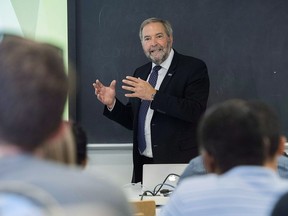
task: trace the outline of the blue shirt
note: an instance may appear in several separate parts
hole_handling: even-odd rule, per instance
[[[208,174],[203,176],[186,178],[178,186],[167,203],[162,209],[160,213],[161,216],[182,216],[186,215],[203,216],[207,216],[211,215],[216,216],[245,216],[262,216],[269,215],[277,199],[286,191],[288,191],[288,181],[280,178],[273,170],[258,166],[240,166],[234,168],[222,175]]]
[[[204,166],[204,164],[202,156],[197,156],[191,160],[186,168],[180,177],[178,182],[180,183],[181,181],[187,177],[193,176],[197,176],[207,174],[207,172]],[[278,157],[278,162],[277,166],[280,177],[288,179],[288,157],[282,155]]]
[[[42,209],[30,200],[26,198],[23,196],[15,194],[3,193],[1,191],[0,196],[0,215],[7,216],[42,216],[46,215],[46,214],[43,209]]]

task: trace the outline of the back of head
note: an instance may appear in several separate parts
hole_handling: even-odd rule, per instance
[[[87,162],[87,146],[88,142],[86,133],[84,129],[77,123],[76,122],[72,122],[72,131],[73,133],[76,146],[76,159],[77,165],[79,165],[85,167]]]
[[[200,123],[198,133],[199,137],[199,141],[201,148],[214,158],[217,167],[221,173],[225,172],[234,167],[240,165],[264,165],[265,162],[275,157],[278,147],[280,135],[280,126],[276,115],[266,104],[259,102],[250,102],[236,99],[234,100],[230,100],[212,107],[207,110]]]
[[[18,146],[25,151],[32,151],[46,139],[56,131],[60,124],[67,95],[68,83],[62,56],[56,48],[47,44],[38,43],[31,40],[9,35],[4,37],[0,43],[0,137],[1,143],[12,144]]]

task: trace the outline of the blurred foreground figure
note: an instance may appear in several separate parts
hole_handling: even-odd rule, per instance
[[[286,138],[280,136],[280,131],[279,120],[273,111],[265,104],[258,102],[249,102],[241,100],[231,100],[212,107],[208,109],[200,123],[198,130],[198,134],[201,152],[206,170],[211,173],[203,176],[183,179],[171,196],[168,202],[163,208],[161,214],[166,216],[199,215],[232,215],[245,216],[249,215],[258,216],[269,215],[274,204],[279,197],[286,191],[288,191],[288,183],[286,179],[282,179],[276,172],[277,168],[277,157],[283,154]]]
[[[50,140],[62,139],[65,133],[62,118],[63,111],[66,100],[68,88],[68,80],[60,51],[47,44],[43,44],[9,34],[1,38],[0,47],[0,164],[0,211],[2,215],[13,215],[13,209],[22,207],[28,215],[97,215],[106,216],[130,215],[130,207],[121,190],[109,183],[104,177],[85,174],[80,170],[39,158],[36,152],[39,147]],[[52,211],[45,211],[50,208],[57,210],[57,214]]]

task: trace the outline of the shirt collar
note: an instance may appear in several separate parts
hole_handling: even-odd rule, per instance
[[[167,70],[168,70],[171,64],[174,54],[174,50],[172,48],[171,50],[168,57],[165,61],[160,64],[161,67]],[[152,68],[157,64],[153,63],[152,63]]]

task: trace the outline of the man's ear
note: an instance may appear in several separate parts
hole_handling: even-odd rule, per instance
[[[208,173],[215,173],[216,171],[216,166],[217,168],[214,157],[210,155],[207,151],[203,150],[201,154],[202,154],[204,165],[204,166],[206,169]]]
[[[280,136],[279,141],[279,143],[277,153],[279,155],[283,155],[283,154],[285,150],[285,145],[287,140],[285,136]]]
[[[171,48],[172,48],[173,40],[173,35],[170,35],[171,44]]]

